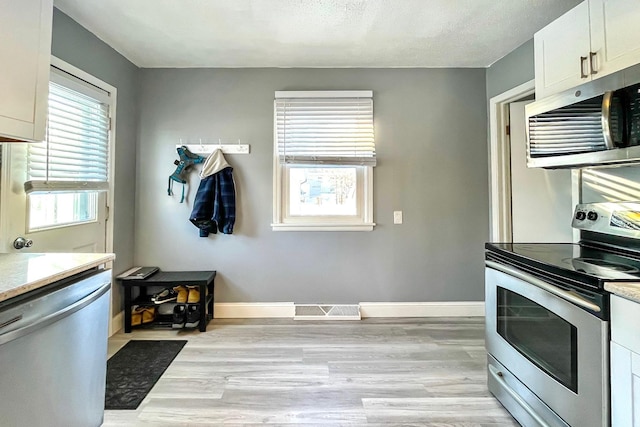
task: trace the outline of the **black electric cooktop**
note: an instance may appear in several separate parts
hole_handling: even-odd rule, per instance
[[[485,243],[486,259],[513,266],[544,279],[550,279],[581,287],[602,290],[606,282],[621,282],[640,281],[640,259],[623,254],[578,244],[564,243]]]

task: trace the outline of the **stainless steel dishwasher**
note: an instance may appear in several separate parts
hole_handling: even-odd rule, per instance
[[[108,327],[111,281],[111,271],[90,271],[53,284],[42,290],[11,299],[0,304],[0,426],[6,427],[41,426],[89,427],[101,425],[103,419],[106,373]]]

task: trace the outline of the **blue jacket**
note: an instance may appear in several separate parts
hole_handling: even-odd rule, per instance
[[[233,167],[226,167],[220,171],[204,178],[201,181],[195,197],[194,206],[189,220],[200,229],[200,237],[206,237],[211,233],[217,233],[218,230],[225,234],[232,234],[235,221],[235,189],[233,177]]]

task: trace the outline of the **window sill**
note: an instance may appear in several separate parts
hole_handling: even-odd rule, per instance
[[[272,231],[373,231],[375,223],[368,223],[364,224],[271,224],[272,228]]]

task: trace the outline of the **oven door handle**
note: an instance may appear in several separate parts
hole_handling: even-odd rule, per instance
[[[503,377],[503,373],[499,371],[493,366],[490,363],[488,366],[491,376],[501,385],[503,390],[521,406],[523,410],[529,414],[541,427],[550,427],[548,423],[540,417],[528,403],[515,391],[507,384]]]
[[[596,312],[600,312],[601,308],[597,305],[580,296],[557,287],[516,269],[488,260],[484,263],[489,267],[522,280],[551,293],[576,305],[590,310]]]

